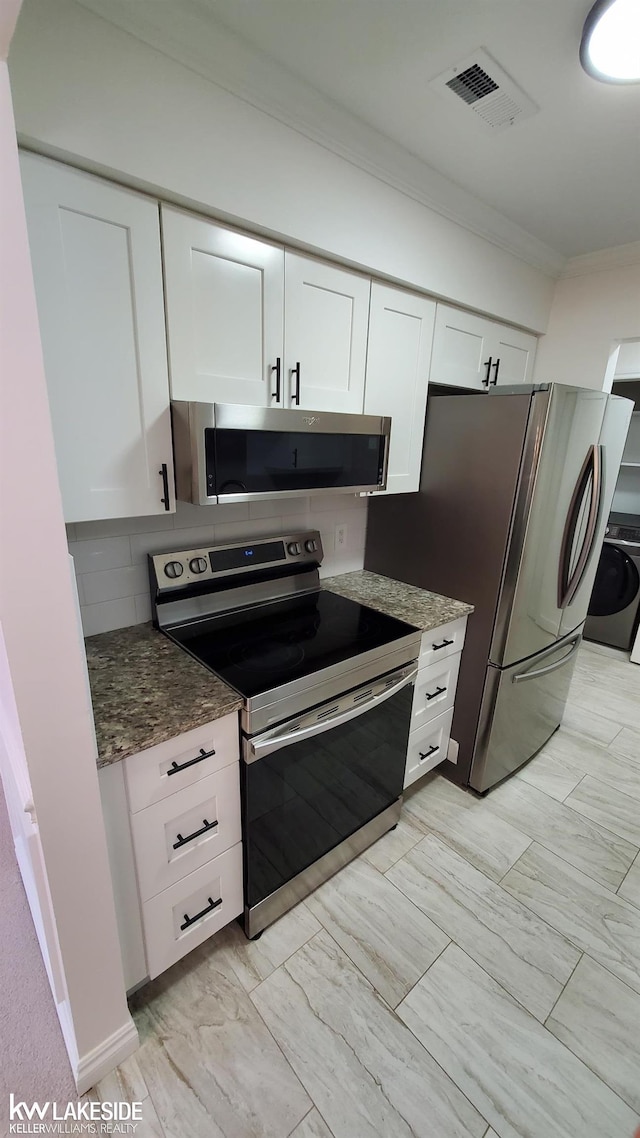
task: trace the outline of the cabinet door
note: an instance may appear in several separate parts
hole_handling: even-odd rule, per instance
[[[285,348],[287,405],[314,410],[361,413],[363,408],[370,284],[369,279],[328,264],[308,259],[287,251],[285,255]]]
[[[162,226],[171,389],[173,399],[267,406],[282,404],[282,378],[278,390],[276,366],[282,367],[283,327],[283,249],[184,212],[162,206]]]
[[[367,414],[390,416],[392,421],[387,487],[387,493],[416,492],[419,487],[429,368],[436,308],[435,303],[423,297],[373,282],[371,296],[364,410]]]
[[[65,519],[69,522],[164,513],[162,465],[166,463],[169,507],[175,510],[158,211],[155,202],[62,165],[24,153],[21,164],[32,261],[48,390]]]
[[[430,375],[430,382],[475,390],[486,391],[493,372],[489,375],[492,351],[491,345],[493,325],[485,318],[438,303],[437,307]]]
[[[501,326],[495,326],[495,335],[491,347],[491,353],[493,358],[491,380],[497,379],[497,385],[503,385],[531,382],[537,341],[535,336],[512,328]]]

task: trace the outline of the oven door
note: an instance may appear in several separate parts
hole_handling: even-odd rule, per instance
[[[254,936],[397,822],[404,776],[416,666],[414,662],[256,737],[244,739],[242,772],[245,867],[245,932]]]

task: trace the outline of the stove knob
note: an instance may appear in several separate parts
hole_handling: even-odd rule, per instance
[[[287,550],[290,555],[298,555],[302,552],[300,544],[297,542],[292,542],[287,545]]]
[[[174,560],[165,564],[164,568],[164,572],[167,577],[172,579],[179,578],[183,573],[184,569],[182,563]]]
[[[317,551],[317,544],[315,540],[311,539],[307,539],[304,544],[305,544],[305,550],[310,553]]]
[[[190,570],[194,573],[197,574],[203,573],[207,568],[207,562],[204,558],[198,557],[190,560],[189,565]]]

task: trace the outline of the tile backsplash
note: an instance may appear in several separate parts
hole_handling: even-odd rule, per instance
[[[320,571],[322,577],[363,568],[368,499],[349,495],[320,495],[312,497],[203,507],[178,502],[175,514],[80,523],[67,526],[68,546],[74,561],[84,634],[91,635],[146,621],[151,618],[146,554],[179,548],[190,548],[281,534],[298,529],[319,529],[322,538],[324,558]],[[346,526],[344,546],[336,547],[336,530]]]

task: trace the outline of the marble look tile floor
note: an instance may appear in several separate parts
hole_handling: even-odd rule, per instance
[[[250,944],[234,923],[138,993],[133,1002],[142,1044],[136,1055],[90,1093],[93,1097],[142,1099],[145,1119],[139,1138],[403,1138],[632,1138],[640,1113],[640,667],[585,644],[579,654],[564,725],[534,760],[506,784],[481,800],[432,773],[408,793],[400,826]]]

